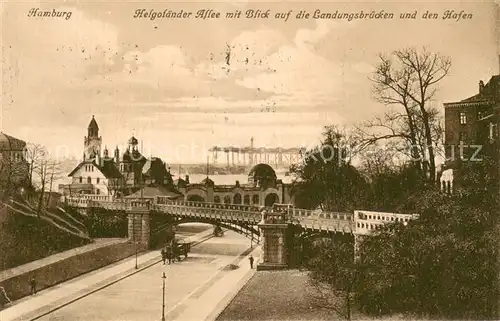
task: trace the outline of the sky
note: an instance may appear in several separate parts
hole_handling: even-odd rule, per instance
[[[434,104],[442,110],[442,102],[460,100],[477,93],[479,80],[487,81],[500,67],[494,2],[490,1],[469,3],[447,2],[302,2],[222,1],[148,2],[83,0],[58,2],[7,1],[1,3],[2,91],[0,130],[27,141],[44,144],[58,156],[81,157],[88,124],[94,114],[99,125],[103,143],[111,152],[117,146],[124,146],[132,134],[142,142],[144,154],[162,157],[168,162],[203,162],[211,146],[248,146],[253,136],[255,146],[278,147],[310,147],[318,144],[323,125],[349,126],[384,112],[388,108],[373,101],[369,77],[380,54],[410,46],[424,48],[452,58],[451,74],[440,83]],[[445,10],[463,11],[474,14],[471,20],[344,20],[294,19],[300,9],[312,12],[317,9],[326,12],[364,12],[384,10],[395,14],[418,11],[418,17],[427,10],[442,15]],[[209,8],[224,15],[235,10],[268,9],[273,13],[292,11],[292,19],[158,19],[154,20],[133,18],[136,9],[195,11]],[[27,17],[31,8],[72,12],[70,19]],[[229,67],[225,60],[228,47],[231,52]]]

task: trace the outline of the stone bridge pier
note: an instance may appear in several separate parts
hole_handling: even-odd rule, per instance
[[[149,202],[145,201],[135,201],[130,204],[126,211],[128,222],[128,237],[129,241],[141,246],[142,247],[149,248],[150,244],[150,236],[151,232],[150,227],[150,213]]]
[[[257,266],[257,270],[269,270],[286,269],[288,266],[286,244],[286,238],[288,226],[287,218],[285,213],[276,213],[263,211],[262,215],[262,219],[258,226],[261,233],[261,244],[262,248],[260,261]]]

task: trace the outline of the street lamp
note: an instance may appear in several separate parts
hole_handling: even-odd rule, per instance
[[[131,214],[133,215],[133,239],[135,255],[135,269],[138,269],[137,254],[137,244],[136,235],[135,226],[136,216],[135,214]]]
[[[134,241],[135,253],[135,269],[138,269],[138,258],[137,243],[138,242]]]
[[[165,282],[166,276],[164,271],[162,276],[163,282],[163,293],[162,298],[163,296],[162,311],[162,321],[165,321]]]

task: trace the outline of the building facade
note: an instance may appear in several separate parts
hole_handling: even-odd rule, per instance
[[[116,147],[112,156],[111,156],[106,146],[102,151],[102,138],[99,134],[99,127],[93,115],[87,129],[87,136],[84,137],[83,159],[71,172],[68,176],[72,178],[70,184],[63,184],[59,185],[59,190],[64,195],[91,194],[121,196],[125,196],[133,193],[145,186],[161,186],[168,185],[173,186],[173,180],[163,161],[159,158],[155,157],[147,158],[142,155],[138,147],[138,141],[135,137],[131,137],[123,153]]]
[[[192,201],[211,202],[225,204],[271,206],[274,204],[289,204],[293,203],[293,198],[290,194],[290,185],[284,183],[276,177],[275,171],[268,164],[258,164],[252,168],[248,176],[248,182],[242,184],[237,180],[234,185],[217,185],[208,177],[200,183],[194,184],[189,183],[189,175],[184,179],[180,179],[176,180],[176,185],[179,191],[184,194],[185,201]]]
[[[6,134],[0,132],[0,190],[5,190],[29,185],[29,165],[26,159],[26,142]]]
[[[453,192],[453,186],[457,176],[456,170],[460,162],[479,161],[484,157],[486,152],[498,151],[499,126],[500,112],[500,75],[494,75],[485,85],[483,81],[479,81],[478,90],[477,94],[466,99],[456,102],[449,102],[444,104],[445,110],[445,154],[446,158],[444,171],[441,177],[441,183],[442,189],[449,193]]]

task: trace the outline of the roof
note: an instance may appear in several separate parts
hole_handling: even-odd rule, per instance
[[[143,188],[142,189],[142,196],[141,194],[141,190],[138,191],[132,194],[125,197],[126,198],[132,198],[149,197],[147,198],[158,196],[165,196],[169,197],[174,198],[182,197],[184,195],[175,189],[161,186],[155,187],[157,186],[148,186]]]
[[[138,144],[138,140],[133,136],[128,140],[128,143],[132,145],[136,145]]]
[[[0,151],[6,151],[19,150],[17,151],[23,150],[26,146],[26,142],[6,134],[2,132],[0,132]]]
[[[216,185],[215,184],[213,180],[212,180],[208,177],[206,177],[206,178],[202,180],[201,184],[212,186]]]
[[[174,182],[174,183],[177,187],[181,187],[182,188],[187,186],[188,184],[185,180],[179,177],[180,178],[177,178]]]
[[[103,159],[102,163],[98,165],[95,161],[94,164],[103,174],[106,178],[121,178],[122,176],[112,159]]]
[[[94,160],[96,159],[83,161],[79,164],[72,170],[68,176],[73,176],[75,172],[79,170],[83,165],[91,164],[95,166],[106,178],[121,178],[122,176],[115,164],[113,160],[114,159],[107,158],[103,159],[101,164],[99,164]]]
[[[153,177],[158,180],[164,181],[166,180],[169,184],[173,184],[173,180],[171,174],[166,168],[166,166],[162,159],[157,157],[153,157],[146,160],[142,168],[142,173],[146,176]]]
[[[479,93],[475,95],[460,101],[457,103],[475,103],[482,102],[499,101],[500,99],[499,91],[500,87],[500,75],[496,75],[491,77],[487,84],[485,84],[483,88]]]
[[[145,162],[146,160],[146,159],[139,151],[135,150],[130,151],[128,148],[124,153],[122,157],[122,161],[129,162]]]
[[[89,129],[94,128],[98,130],[99,128],[97,123],[94,117],[94,115],[92,115],[92,118],[88,126]]]

